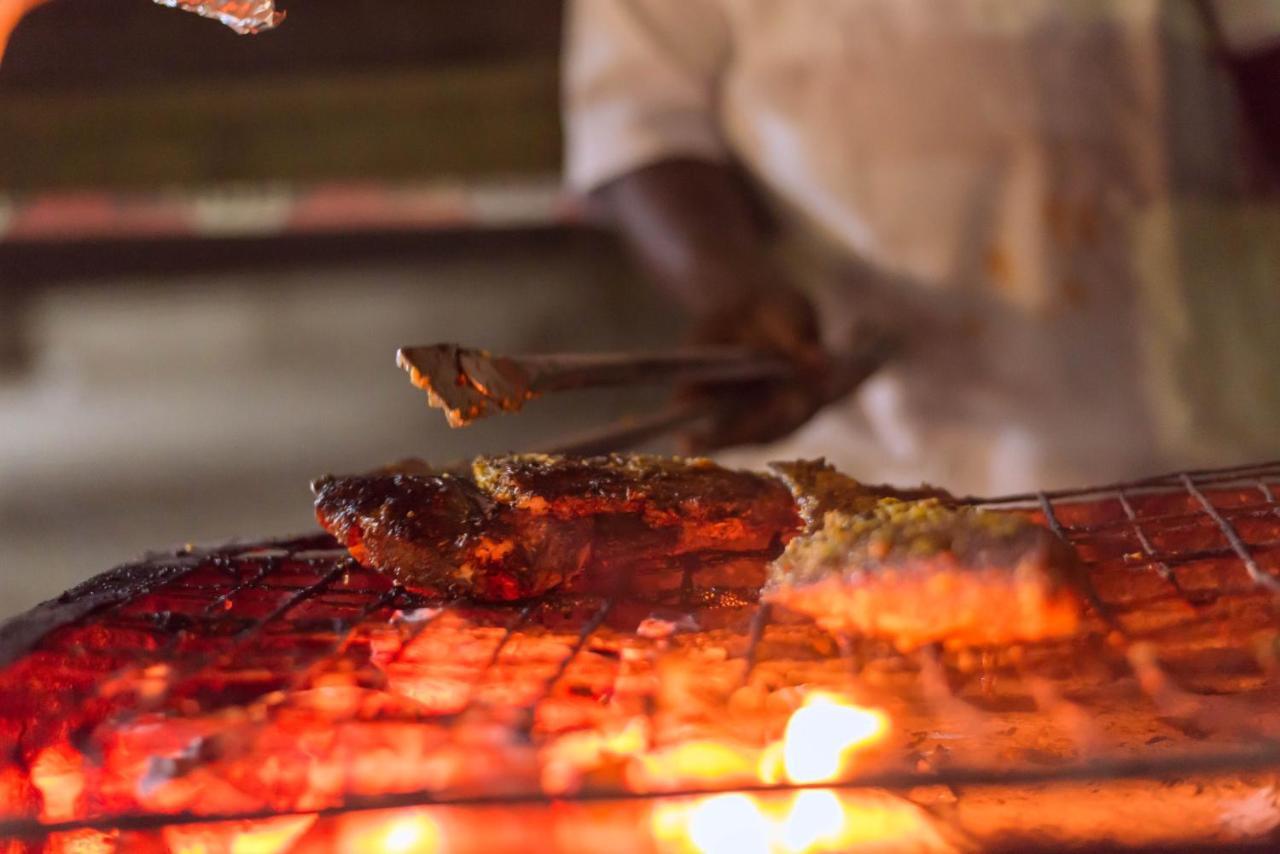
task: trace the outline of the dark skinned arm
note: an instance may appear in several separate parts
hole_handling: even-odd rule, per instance
[[[727,445],[765,441],[784,435],[808,419],[819,404],[823,360],[815,311],[805,295],[789,283],[765,249],[767,233],[746,186],[731,167],[705,160],[682,158],[661,161],[622,176],[592,194],[662,290],[693,318],[695,344],[737,345],[783,354],[795,362],[802,378],[794,383],[737,389],[736,406],[707,433],[690,437],[689,450],[704,450]]]
[[[1228,57],[1227,64],[1236,86],[1249,125],[1270,170],[1273,183],[1280,179],[1280,43],[1266,49]]]
[[[1256,145],[1274,186],[1280,186],[1280,41],[1249,50],[1233,49],[1213,0],[1195,0],[1195,7],[1209,35],[1214,52],[1225,67],[1233,81],[1252,140]]]

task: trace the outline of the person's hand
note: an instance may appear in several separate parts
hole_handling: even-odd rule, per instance
[[[821,345],[819,323],[813,305],[803,293],[780,283],[773,287],[756,289],[727,305],[696,320],[692,343],[709,346],[735,346],[783,356],[796,365],[795,379],[767,383],[704,385],[682,390],[683,397],[707,400],[715,405],[718,413],[707,428],[684,437],[684,452],[700,453],[728,446],[761,443],[783,437],[802,425],[825,403],[826,358]]]

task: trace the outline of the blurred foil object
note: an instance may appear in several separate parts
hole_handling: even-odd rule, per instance
[[[186,10],[208,18],[217,20],[241,34],[248,34],[275,27],[285,18],[285,12],[275,10],[274,0],[207,0],[207,2],[193,2],[193,0],[154,0],[161,5]]]

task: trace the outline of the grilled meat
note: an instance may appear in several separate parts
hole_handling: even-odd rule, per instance
[[[446,593],[461,593],[487,600],[512,600],[543,594],[582,570],[590,548],[590,519],[544,520],[517,513],[493,501],[468,480],[447,475],[375,474],[340,478],[326,477],[313,483],[317,518],[361,563],[386,572],[406,586]]]
[[[911,501],[883,497],[870,510],[856,503],[854,513],[837,510],[826,513],[819,529],[791,541],[781,557],[772,564],[763,598],[812,617],[832,633],[887,637],[904,650],[935,642],[961,646],[977,646],[1060,637],[1074,632],[1079,619],[1079,571],[1072,551],[1049,531],[1018,515],[946,506],[936,498]]]
[[[581,573],[588,563],[605,572],[697,552],[778,554],[785,540],[800,528],[788,490],[771,477],[724,469],[708,461],[620,455],[581,459],[535,455],[478,458],[473,465],[474,481],[412,466],[362,476],[320,479],[315,484],[317,519],[363,563],[389,573],[408,586],[465,593],[483,599],[509,600],[538,595]]]
[[[539,595],[578,576],[624,581],[634,569],[684,556],[738,554],[773,559],[763,597],[816,620],[830,631],[891,638],[903,650],[933,642],[975,646],[1069,635],[1077,626],[1082,581],[1071,550],[1045,529],[1020,516],[949,505],[936,490],[907,493],[863,485],[819,461],[774,464],[778,477],[728,470],[707,461],[619,455],[592,458],[516,455],[476,459],[469,479],[406,464],[364,476],[322,479],[315,484],[317,517],[363,563],[392,575],[405,585],[493,600],[512,600]]]
[[[666,548],[672,555],[700,551],[764,551],[775,547],[798,530],[799,518],[789,491],[773,477],[726,469],[708,460],[615,454],[588,458],[528,454],[502,457],[478,458],[472,467],[477,486],[498,501],[530,513],[563,519],[617,516],[637,519],[647,531],[666,537]]]
[[[785,484],[791,493],[797,510],[808,533],[821,528],[826,513],[837,510],[852,513],[861,513],[874,509],[880,497],[858,481],[839,472],[822,459],[814,461],[806,460],[770,463],[769,467]]]
[[[822,459],[769,463],[770,470],[786,484],[792,495],[807,532],[813,532],[822,527],[826,514],[835,511],[857,515],[874,510],[883,498],[914,500],[928,498],[953,499],[948,492],[925,485],[918,489],[907,490],[889,486],[864,484],[840,472]]]

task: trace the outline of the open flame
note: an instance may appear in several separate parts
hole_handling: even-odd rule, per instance
[[[163,835],[168,851],[172,854],[281,854],[291,849],[293,845],[318,820],[315,815],[285,816],[248,822],[208,825],[173,826],[165,829]]]
[[[880,738],[888,729],[888,718],[880,711],[847,704],[836,697],[824,694],[811,694],[804,705],[793,713],[787,723],[783,743],[783,762],[787,778],[793,783],[811,783],[831,781],[839,778],[845,771],[852,753]]]
[[[57,745],[45,749],[36,756],[31,765],[31,782],[40,794],[42,801],[41,818],[47,821],[69,820],[76,817],[78,803],[85,787],[82,755],[68,745]]]
[[[424,809],[406,808],[408,809],[349,815],[338,835],[337,850],[368,852],[372,854],[432,854],[443,848],[443,831],[437,820]]]
[[[821,789],[801,791],[791,796],[760,796],[737,793],[704,797],[692,802],[658,805],[652,814],[651,825],[654,837],[662,850],[700,854],[814,854],[851,850],[872,843],[878,850],[951,851],[954,847],[939,836],[918,807],[892,796],[871,792],[835,792]]]
[[[709,854],[740,852],[779,854],[844,850],[851,845],[912,830],[919,822],[912,810],[904,807],[894,822],[881,803],[869,808],[826,789],[801,791],[786,799],[737,793],[711,796],[684,803],[658,805],[651,820],[655,838],[674,849]],[[759,758],[760,782],[777,783],[783,779],[802,784],[835,781],[848,774],[855,753],[883,737],[889,729],[888,717],[881,711],[858,706],[833,695],[815,692],[789,717],[782,739],[767,746]]]

